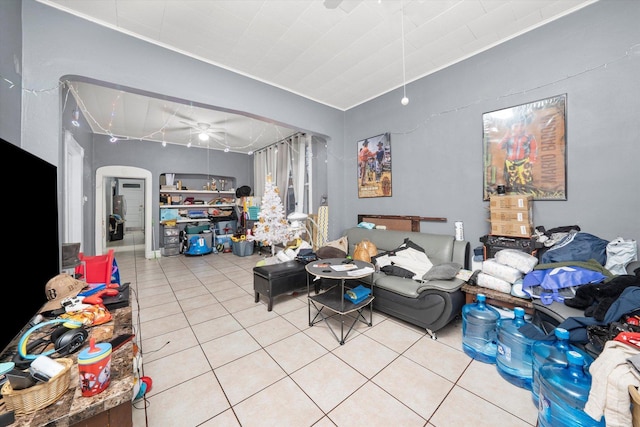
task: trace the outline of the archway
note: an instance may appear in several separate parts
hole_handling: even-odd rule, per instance
[[[95,220],[95,251],[97,256],[106,253],[106,224],[107,220],[105,210],[106,190],[105,185],[105,178],[110,177],[141,179],[145,179],[144,201],[145,205],[144,224],[145,258],[150,259],[156,258],[152,246],[152,236],[154,231],[152,227],[152,175],[150,171],[140,168],[128,166],[106,166],[96,169]]]

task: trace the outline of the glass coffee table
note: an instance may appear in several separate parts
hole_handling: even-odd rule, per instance
[[[342,258],[332,258],[330,259],[323,259],[309,263],[305,267],[308,273],[307,283],[309,326],[313,326],[321,321],[325,322],[336,339],[342,345],[358,321],[372,327],[373,295],[373,286],[364,284],[359,279],[372,275],[375,270],[373,265],[367,262]],[[361,301],[354,303],[344,297],[345,293],[359,285],[365,285],[371,289],[371,293]],[[311,284],[313,280],[312,275],[321,278],[334,279],[337,283],[320,293],[311,295]],[[328,320],[334,317],[338,318],[340,322],[340,337],[334,330]],[[365,309],[369,308],[369,320],[365,316]],[[351,322],[346,330],[345,321]],[[312,306],[316,312],[312,319]]]

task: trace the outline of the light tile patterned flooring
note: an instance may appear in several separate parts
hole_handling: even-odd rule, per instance
[[[471,360],[461,349],[461,320],[456,320],[438,332],[438,340],[433,340],[421,329],[374,311],[373,326],[359,325],[341,347],[323,322],[309,328],[306,291],[277,297],[272,312],[267,311],[266,300],[254,301],[252,269],[261,256],[238,257],[232,254],[213,254],[197,257],[167,257],[145,260],[141,233],[127,232],[123,241],[113,243],[123,282],[130,282],[133,289],[134,325],[143,355],[143,374],[152,378],[153,386],[145,398],[134,404],[134,426],[340,426],[536,426],[537,413],[529,391],[517,387],[500,378],[495,366]]]

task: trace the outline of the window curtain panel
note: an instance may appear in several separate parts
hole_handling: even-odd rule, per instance
[[[278,188],[281,199],[286,204],[290,170],[293,178],[293,190],[295,198],[295,211],[302,212],[309,212],[310,207],[309,196],[306,191],[307,177],[311,175],[310,170],[312,166],[307,156],[307,150],[310,146],[311,138],[304,134],[296,134],[258,152],[254,153],[254,177],[255,181],[254,196],[263,197],[267,177],[270,173],[272,181]]]

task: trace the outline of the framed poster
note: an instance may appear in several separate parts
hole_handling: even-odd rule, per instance
[[[566,111],[567,95],[563,94],[533,102],[483,114],[483,175],[484,179],[483,200],[489,200],[490,195],[497,194],[497,186],[503,186],[507,194],[532,195],[534,200],[567,200],[566,177]]]
[[[391,150],[389,133],[387,133],[363,139],[357,142],[357,168],[358,198],[384,197],[390,197],[392,194]]]

